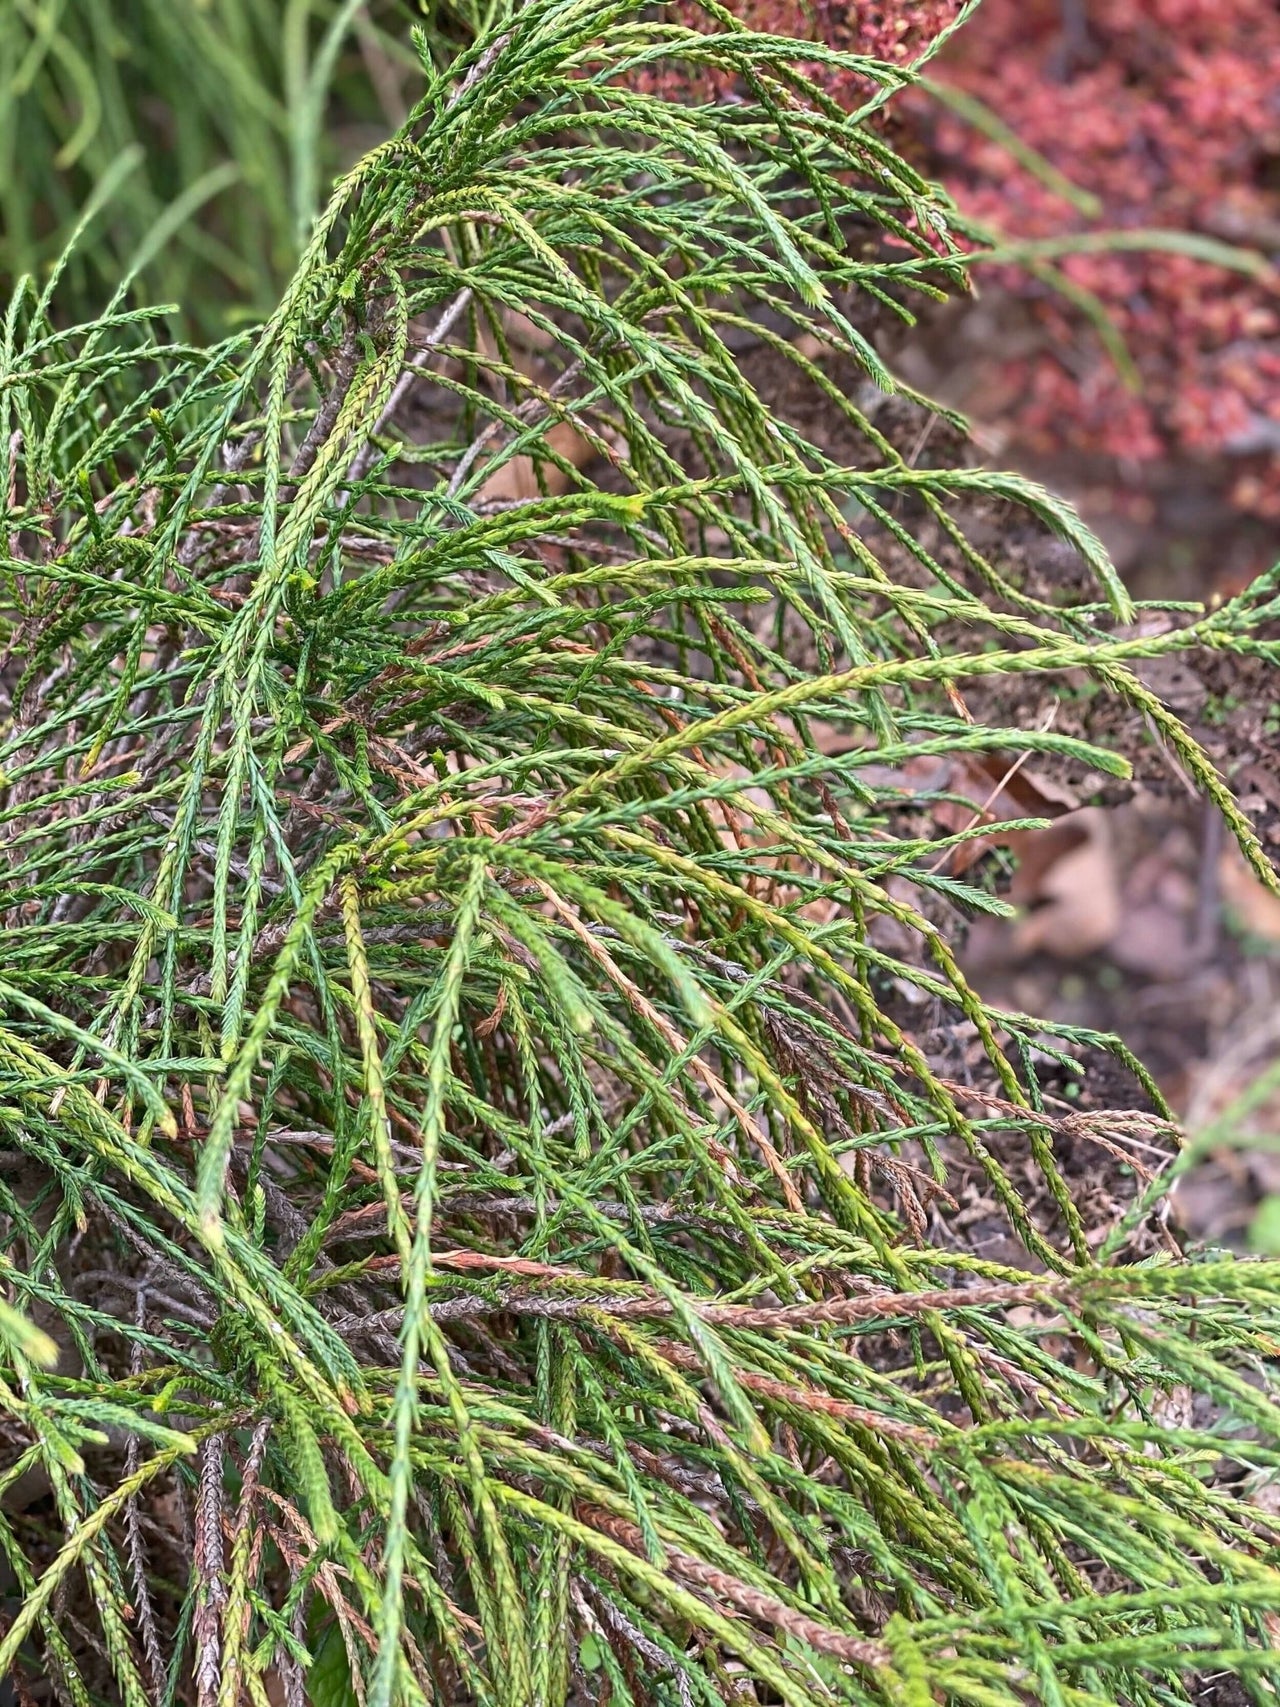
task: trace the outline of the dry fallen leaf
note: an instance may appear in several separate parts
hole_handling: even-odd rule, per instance
[[[1233,843],[1224,850],[1219,862],[1219,880],[1223,897],[1240,927],[1250,935],[1272,942],[1280,942],[1280,898],[1267,889],[1249,868],[1238,848]]]
[[[478,495],[481,501],[519,501],[537,498],[544,491],[554,497],[566,492],[569,482],[564,470],[544,457],[521,455],[504,462],[483,484]],[[532,379],[538,375],[543,354],[551,342],[550,336],[524,315],[510,310],[504,318],[504,330],[509,341],[512,366]],[[569,422],[562,421],[550,427],[543,437],[548,449],[574,467],[583,468],[597,455],[596,447]],[[490,356],[498,354],[491,338],[482,330],[479,346]]]
[[[544,491],[554,497],[566,491],[569,479],[563,469],[551,461],[520,454],[503,463],[482,484],[478,496],[480,501],[510,501],[535,499]],[[567,422],[559,422],[543,435],[547,447],[577,468],[582,468],[596,456],[596,448]],[[539,486],[539,469],[544,485]]]
[[[951,834],[990,825],[990,833],[975,837],[944,853],[935,869],[953,876],[962,875],[995,847],[1017,847],[1021,853],[1033,832],[1005,831],[1001,826],[1011,820],[1031,818],[1056,819],[1074,811],[1080,803],[1071,791],[1030,769],[1025,762],[1028,755],[996,751],[915,758],[893,770],[868,765],[860,774],[865,782],[884,791],[899,788],[907,799],[938,795],[957,797],[927,801],[928,810],[939,830]],[[838,754],[860,743],[822,725],[819,741],[823,751]]]
[[[1108,811],[1095,807],[1073,812],[1044,831],[1027,833],[1019,844],[1020,862],[1010,894],[1014,904],[1027,909],[1014,926],[1014,946],[1019,955],[1042,951],[1063,959],[1079,959],[1100,951],[1112,941],[1120,926],[1123,909]]]

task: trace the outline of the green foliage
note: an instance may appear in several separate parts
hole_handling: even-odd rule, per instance
[[[741,32],[717,6],[694,36],[629,0],[531,0],[438,73],[405,128],[345,177],[268,325],[206,351],[166,343],[131,309],[61,332],[34,286],[19,285],[5,320],[0,396],[6,472],[0,1117],[14,1167],[0,1174],[11,1299],[61,1343],[56,1373],[7,1333],[1,1402],[18,1455],[0,1485],[44,1473],[45,1527],[0,1497],[0,1542],[25,1596],[0,1642],[0,1673],[33,1641],[69,1701],[299,1701],[311,1663],[319,1701],[528,1703],[761,1701],[1076,1707],[1192,1701],[1224,1669],[1258,1702],[1275,1688],[1276,1518],[1223,1480],[1223,1461],[1262,1474],[1280,1465],[1270,1366],[1280,1328],[1280,1267],[1151,1257],[1155,1183],[1095,1252],[1057,1164],[1060,1140],[1168,1139],[1158,1115],[1056,1115],[1041,1080],[1060,1058],[1118,1043],[991,1010],[966,984],[945,934],[961,909],[1002,905],[942,861],[960,840],[903,827],[908,760],[1029,748],[1123,774],[1124,759],[1055,733],[971,724],[961,695],[980,680],[1077,670],[1142,710],[1268,868],[1219,778],[1132,665],[1184,645],[1256,651],[1271,584],[1175,632],[1141,629],[1096,539],[1053,497],[1015,476],[917,465],[876,423],[890,378],[859,325],[964,280],[941,194],[809,87],[797,65],[820,50]],[[974,543],[973,512],[1034,518],[1093,568],[1101,602],[1063,611]],[[734,352],[741,332],[761,338],[861,453],[836,463]],[[709,108],[675,107],[647,91],[657,65],[713,57],[751,96]],[[999,1261],[957,1237],[944,1185],[963,1174],[1024,1256]],[[915,1033],[964,1037],[962,1083]],[[833,383],[804,334],[866,383]]]
[[[129,268],[141,269],[150,298],[181,303],[189,327],[219,334],[231,303],[242,326],[271,310],[337,170],[401,117],[420,87],[419,62],[405,41],[406,25],[421,13],[405,0],[166,0],[13,0],[0,13],[0,271],[36,274],[61,254],[86,202],[106,194],[110,207],[91,244],[74,254],[61,301],[94,312]]]

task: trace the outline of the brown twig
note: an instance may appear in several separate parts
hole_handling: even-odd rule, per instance
[[[709,1592],[714,1599],[780,1631],[822,1653],[830,1654],[848,1663],[876,1667],[888,1664],[888,1652],[881,1642],[831,1629],[793,1608],[776,1597],[676,1548],[665,1548],[667,1568],[673,1573]],[[592,1527],[640,1555],[646,1554],[644,1539],[638,1527],[600,1508],[585,1507],[579,1515]]]

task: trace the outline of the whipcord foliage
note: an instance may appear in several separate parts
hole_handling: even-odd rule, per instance
[[[436,72],[407,126],[343,179],[266,327],[207,351],[165,341],[164,318],[116,302],[91,326],[55,321],[56,285],[18,284],[3,322],[0,451],[5,457],[0,1088],[5,1470],[0,1475],[0,1542],[17,1591],[0,1658],[71,1702],[650,1703],[1151,1704],[1198,1700],[1221,1672],[1260,1703],[1280,1684],[1275,1510],[1247,1491],[1280,1467],[1272,1362],[1280,1342],[1277,1266],[1152,1254],[1153,1182],[1097,1249],[1055,1157],[1064,1122],[1041,1094],[1045,1066],[1107,1048],[1145,1084],[1151,1114],[1070,1116],[1114,1152],[1128,1131],[1167,1137],[1158,1096],[1116,1042],[991,1010],[959,971],[945,921],[1002,904],[946,858],[975,828],[938,836],[901,814],[913,760],[1031,750],[1123,775],[1124,759],[1063,735],[971,722],[964,692],[1007,673],[1079,671],[1132,704],[1222,810],[1263,878],[1270,870],[1221,780],[1132,666],[1176,646],[1263,651],[1271,584],[1166,634],[1140,625],[1100,546],[1065,505],[1018,477],[923,465],[876,424],[892,381],[862,327],[965,280],[953,209],[866,122],[905,73],[866,62],[867,111],[840,112],[803,75],[822,50],[744,32],[714,5],[697,35],[625,0],[532,0]],[[965,532],[974,506],[1031,516],[1090,565],[1101,601],[1058,609]],[[999,1263],[953,1234],[946,1183],[958,1167],[979,1180],[1026,1259]],[[788,372],[862,454],[839,464],[751,374]],[[674,58],[728,69],[741,96],[705,108],[662,100],[653,73]],[[954,1082],[905,1022],[904,989],[969,1041],[968,1081]]]

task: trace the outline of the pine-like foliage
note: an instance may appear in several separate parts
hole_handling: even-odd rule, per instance
[[[0,967],[4,1351],[0,1542],[17,1591],[0,1658],[69,1703],[613,1703],[1158,1704],[1204,1700],[1216,1674],[1263,1703],[1280,1681],[1275,1503],[1249,1495],[1280,1463],[1271,1369],[1280,1334],[1280,1268],[1150,1254],[1151,1189],[1096,1250],[1054,1158],[1069,1124],[1042,1097],[1044,1071],[1094,1040],[989,1009],[965,983],[946,935],[963,908],[1001,905],[965,878],[908,815],[909,760],[1031,749],[1123,773],[1123,760],[1056,734],[971,723],[963,697],[978,680],[1072,670],[1137,706],[1267,869],[1220,781],[1131,665],[1184,644],[1252,650],[1268,588],[1171,633],[1139,624],[1096,542],[1062,504],[1013,476],[923,465],[875,424],[890,380],[860,326],[964,277],[943,198],[797,69],[824,51],[746,32],[710,3],[697,35],[631,0],[529,0],[432,78],[411,122],[342,181],[278,310],[260,334],[204,352],[164,342],[159,321],[116,304],[97,324],[59,331],[34,286],[19,285],[4,320],[3,963]],[[1006,574],[988,512],[1026,514],[1075,548],[1100,580],[1100,603],[1060,610]],[[741,334],[769,347],[861,453],[839,465],[750,379]],[[741,97],[702,108],[662,101],[653,74],[673,58],[731,69]],[[966,1177],[1024,1255],[1000,1262],[958,1234],[947,1182]],[[1159,1118],[1071,1115],[1073,1132],[1134,1160],[1163,1144]],[[966,1040],[957,1083],[906,1020]],[[872,106],[904,73],[858,61]],[[985,553],[965,528],[985,508]]]

